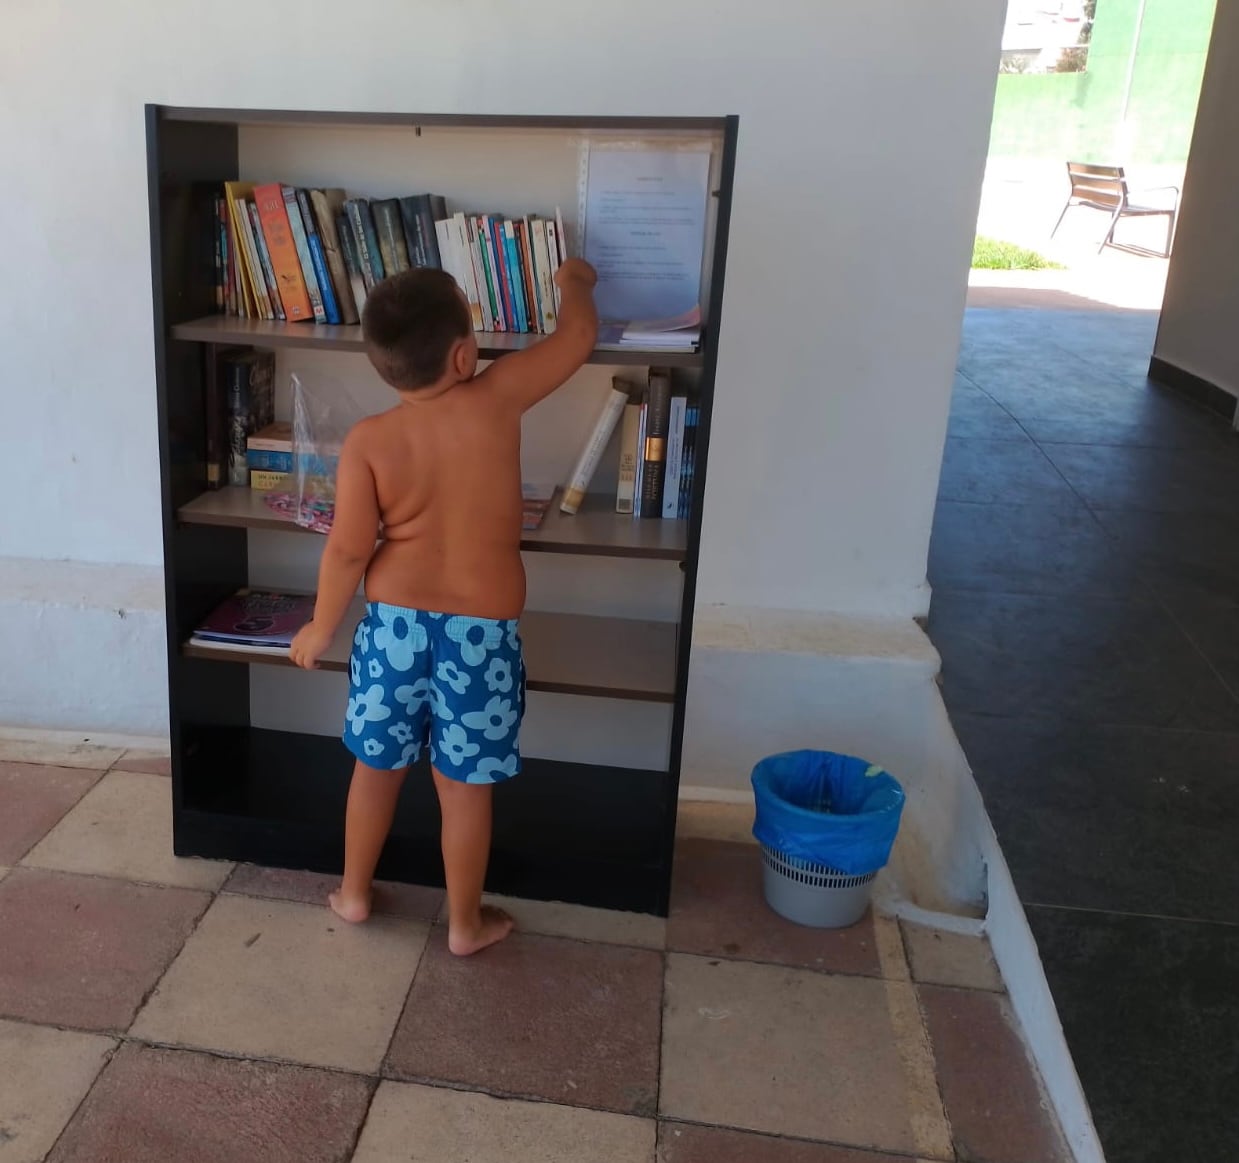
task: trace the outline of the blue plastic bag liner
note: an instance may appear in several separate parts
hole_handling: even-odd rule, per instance
[[[899,826],[906,795],[897,780],[884,770],[861,759],[828,752],[805,750],[776,755],[759,761],[751,775],[757,809],[753,835],[762,844],[788,857],[830,867],[848,875],[864,875],[886,866]]]

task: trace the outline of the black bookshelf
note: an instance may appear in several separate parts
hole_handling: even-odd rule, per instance
[[[521,777],[496,789],[496,829],[488,886],[494,892],[666,915],[668,907],[692,625],[738,123],[736,117],[692,118],[493,116],[171,108],[151,105],[146,109],[157,397],[164,533],[174,840],[176,853],[335,873],[341,866],[344,805],[352,759],[337,738],[256,727],[250,717],[251,668],[278,660],[197,649],[188,642],[194,628],[217,604],[250,582],[249,531],[290,529],[235,490],[209,492],[205,483],[204,388],[220,347],[237,343],[359,351],[359,329],[237,320],[213,314],[212,196],[221,183],[240,178],[240,136],[248,126],[277,127],[292,134],[314,128],[488,129],[708,134],[722,140],[705,328],[699,353],[653,353],[598,349],[590,361],[602,365],[672,365],[699,369],[700,412],[692,514],[687,521],[617,521],[602,501],[587,506],[579,520],[549,515],[544,528],[523,538],[529,551],[679,563],[684,575],[683,598],[675,626],[539,612],[529,661],[530,687],[586,698],[622,698],[671,704],[670,760],[664,771],[528,758]],[[430,780],[410,775],[379,875],[413,883],[442,884],[437,809]],[[530,337],[479,336],[482,351],[495,356]]]

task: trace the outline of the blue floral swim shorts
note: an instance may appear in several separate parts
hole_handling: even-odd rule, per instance
[[[444,776],[466,783],[495,783],[518,774],[521,764],[517,738],[525,707],[525,674],[517,620],[483,619],[409,609],[371,602],[357,627],[350,662],[350,694],[343,738],[350,751],[369,767],[396,771],[418,761],[428,743],[430,760]]]

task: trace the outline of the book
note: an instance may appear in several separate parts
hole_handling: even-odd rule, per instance
[[[554,332],[557,320],[553,278],[550,253],[550,239],[548,235],[548,223],[543,219],[535,217],[531,220],[538,285],[538,291],[540,314],[540,330],[547,335]],[[550,233],[553,236],[553,226]]]
[[[347,213],[342,210],[336,217],[336,227],[354,304],[359,321],[365,305],[367,289],[354,228]]]
[[[537,297],[537,285],[533,262],[533,255],[528,227],[528,217],[513,222],[518,253],[521,261],[522,280],[524,285],[525,299],[524,303],[529,331],[536,333],[541,332],[540,317],[540,310]]]
[[[568,243],[561,211],[557,205],[555,213],[555,232],[557,251],[556,269],[568,259],[569,255]],[[560,310],[560,291],[556,283],[556,312]]]
[[[632,515],[635,507],[641,404],[640,391],[631,385],[622,418],[620,445],[619,473],[617,489],[616,512],[620,514]]]
[[[248,437],[274,421],[274,380],[275,362],[274,353],[269,351],[241,350],[227,353],[220,357],[219,363],[226,395],[228,451],[228,483],[245,487],[249,482],[247,455]]]
[[[481,305],[482,291],[478,284],[469,241],[466,221],[463,213],[459,212],[446,220],[449,225],[448,233],[454,252],[455,262],[459,270],[458,281],[462,282],[470,307],[471,320],[475,331],[484,330],[483,314]]]
[[[251,450],[292,452],[292,425],[287,422],[276,421],[268,424],[250,435],[247,440],[247,449]]]
[[[314,321],[326,323],[326,313],[313,262],[295,188],[287,185],[280,187],[291,232],[313,314]]]
[[[221,352],[213,364],[208,360],[203,394],[204,414],[204,471],[206,487],[213,490],[221,488],[228,484],[229,468],[229,435],[227,405],[227,393],[224,381],[224,370],[220,358],[230,353],[226,350]]]
[[[292,323],[313,318],[313,312],[297,252],[284,203],[284,196],[277,181],[254,187],[254,201],[270,258],[286,320]]]
[[[495,244],[493,220],[490,216],[479,216],[479,238],[487,268],[487,275],[491,290],[492,307],[494,314],[496,330],[504,332],[509,330],[506,306],[506,289],[498,259],[498,249]]]
[[[671,396],[661,516],[665,519],[676,519],[679,514],[682,481],[685,423],[687,408],[687,396],[680,392]]]
[[[366,292],[371,291],[376,284],[373,264],[370,257],[369,246],[362,214],[363,199],[349,199],[344,206],[348,219],[355,248],[358,265]]]
[[[248,210],[248,200],[244,197],[237,197],[235,204],[235,221],[247,276],[253,310],[251,317],[270,320],[275,318],[274,311],[269,299],[259,257],[252,223]]]
[[[670,415],[671,379],[669,370],[651,368],[649,373],[646,418],[641,497],[641,516],[645,518],[661,517],[666,464],[666,447]]]
[[[680,486],[679,516],[682,520],[690,516],[696,458],[696,438],[700,409],[699,405],[691,404],[686,408],[684,447]]]
[[[555,486],[551,485],[522,483],[522,531],[532,531],[538,529],[550,507],[555,491]]]
[[[510,220],[504,220],[502,224],[502,240],[504,248],[504,261],[509,280],[517,331],[527,333],[530,329],[526,309],[524,283],[521,260],[516,240],[515,224]]]
[[[494,331],[493,319],[487,283],[480,250],[477,244],[476,228],[472,219],[459,212],[455,216],[459,236],[473,273],[473,282],[477,292],[477,311],[474,317],[475,330]]]
[[[337,188],[313,189],[309,193],[318,234],[320,238],[341,320],[345,324],[355,324],[359,322],[359,309],[356,303],[342,247],[338,221],[345,199],[345,190]]]
[[[286,317],[262,227],[255,202],[247,202],[247,211],[250,217],[266,288],[276,319],[284,322]]]
[[[428,236],[434,235],[434,217],[432,213],[430,194],[405,196],[397,200],[407,246],[407,251],[411,265],[418,267],[443,266],[441,257],[437,252],[437,243],[432,250]]]
[[[212,225],[213,285],[215,307],[217,313],[222,313],[224,309],[224,291],[223,250],[219,226],[220,196],[215,196],[212,201]]]
[[[504,322],[504,329],[511,332],[519,331],[518,321],[515,309],[513,286],[510,278],[501,221],[493,216],[487,216],[487,225],[490,237],[491,252],[495,265],[495,270],[502,299],[502,314]]]
[[[235,278],[238,294],[238,315],[243,317],[262,318],[261,311],[249,264],[249,256],[245,241],[242,218],[248,223],[248,213],[242,215],[238,208],[238,200],[243,204],[253,193],[254,188],[251,183],[237,182],[224,182],[224,188],[231,234],[235,256]]]
[[[464,293],[464,287],[457,257],[451,243],[448,220],[439,220],[434,225],[436,236],[440,251],[442,262],[442,270],[451,275]]]
[[[250,469],[250,489],[257,492],[283,492],[291,490],[294,486],[294,478],[291,472],[257,469]]]
[[[250,646],[287,649],[297,633],[313,616],[315,596],[247,588],[239,591],[216,608],[194,631],[193,638],[195,642],[235,646]]]
[[[355,203],[357,210],[359,227],[364,245],[363,253],[367,256],[375,285],[392,272],[387,270],[382,260],[376,225],[370,203],[365,199],[356,199]]]
[[[625,383],[617,377],[612,382],[612,389],[606,398],[565,486],[560,508],[562,512],[574,515],[579,511],[597,467],[628,402],[629,392]]]
[[[648,388],[641,390],[637,429],[635,464],[634,497],[632,515],[639,518],[643,513],[644,482],[646,463],[645,459],[648,419]]]
[[[264,450],[247,449],[246,462],[251,475],[251,486],[253,485],[252,474],[255,470],[291,474],[294,468],[293,452],[283,452]]]
[[[398,199],[393,198],[371,201],[370,208],[374,219],[380,254],[385,272],[388,276],[399,273],[410,268],[410,256],[401,219],[401,209]]]
[[[424,221],[429,223],[432,228],[428,240],[427,265],[435,267],[442,267],[441,255],[437,251],[436,241],[433,231],[433,222],[449,217],[445,197],[437,194],[429,194],[428,199],[428,204],[424,204],[421,212],[424,216]]]
[[[297,189],[296,194],[315,277],[323,304],[326,322],[330,324],[340,324],[341,318],[326,261],[321,239],[318,234],[308,192],[303,189]]]

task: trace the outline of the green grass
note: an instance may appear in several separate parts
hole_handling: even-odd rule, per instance
[[[1061,265],[1053,262],[1036,252],[1015,244],[979,236],[975,239],[972,263],[972,269],[1011,270],[1029,270],[1062,269]]]

